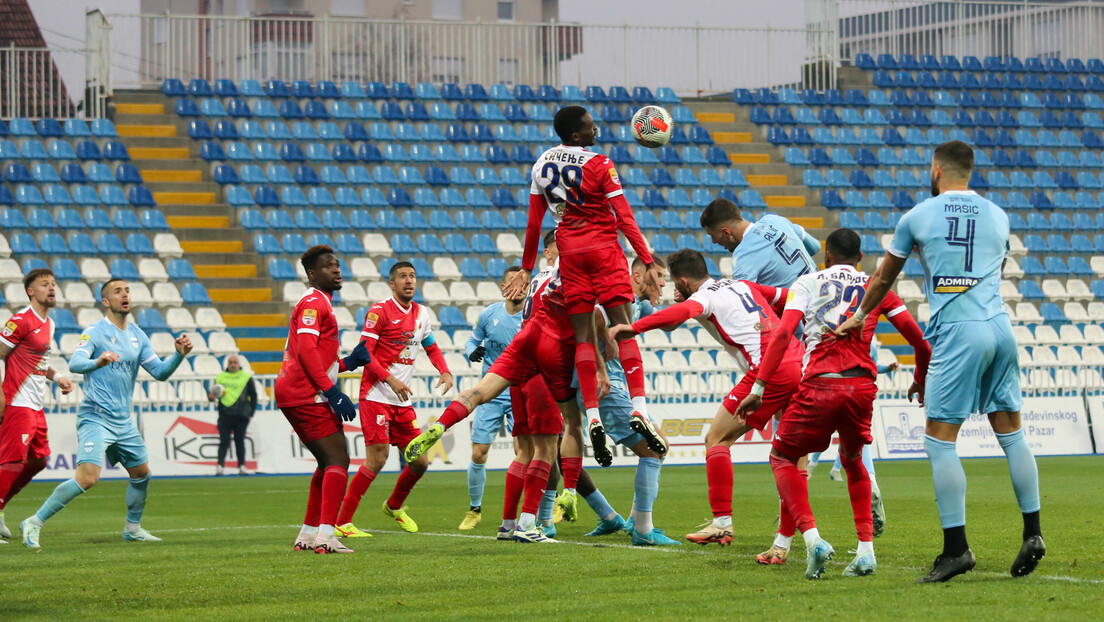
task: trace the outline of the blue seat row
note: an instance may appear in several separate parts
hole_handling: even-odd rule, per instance
[[[113,173],[111,167],[99,162],[92,162],[83,167],[77,163],[63,164],[59,173],[52,163],[44,162],[34,163],[29,167],[19,161],[3,166],[2,179],[11,184],[40,183],[64,183],[69,184],[102,183],[139,184],[144,183],[140,173],[134,165],[127,163],[122,163],[116,166]]]
[[[127,208],[116,208],[111,216],[103,208],[91,208],[82,215],[80,211],[72,208],[60,208],[54,212],[41,208],[33,208],[26,210],[7,208],[0,210],[0,226],[10,230],[37,229],[51,231],[58,229],[67,230],[112,230],[133,231],[142,229],[154,231],[166,231],[170,228],[163,213],[155,209],[146,209],[139,213]]]
[[[986,56],[982,62],[976,56],[965,56],[960,59],[952,55],[945,55],[939,60],[933,55],[921,55],[918,60],[915,55],[905,54],[895,57],[890,54],[880,54],[876,61],[870,54],[860,53],[855,56],[854,65],[862,69],[873,69],[891,70],[898,69],[939,71],[937,70],[980,72],[985,71],[1008,71],[1018,73],[1042,73],[1049,72],[1066,73],[1104,73],[1104,63],[1099,59],[1088,59],[1087,63],[1075,58],[1068,59],[1065,63],[1057,58],[1042,59],[1034,57],[1023,60],[1013,56]]]
[[[95,119],[88,123],[81,119],[68,119],[63,124],[59,120],[48,118],[43,118],[34,123],[30,119],[17,117],[6,121],[0,120],[0,137],[11,136],[15,137],[72,138],[96,137],[101,138],[118,138],[118,133],[112,121],[107,119]]]
[[[91,186],[83,184],[75,184],[69,187],[58,184],[46,184],[40,189],[38,185],[26,184],[16,186],[14,194],[7,186],[0,185],[0,205],[15,205],[30,206],[57,205],[97,206],[101,205],[118,206],[153,207],[156,203],[149,189],[140,185],[132,186],[126,193],[120,185],[102,185],[99,193]]]
[[[71,233],[67,240],[58,233],[46,232],[36,237],[28,233],[13,233],[9,240],[13,255],[73,255],[80,256],[127,255],[152,256],[156,254],[150,240],[146,235],[138,233],[127,234],[125,244],[118,234],[110,233],[103,233],[93,242],[92,237],[86,233]]]
[[[1021,110],[1017,113],[1007,110],[997,111],[995,116],[984,108],[971,115],[966,109],[958,109],[951,113],[937,108],[929,114],[920,108],[909,108],[907,103],[889,110],[884,115],[878,108],[869,108],[861,112],[857,109],[847,108],[838,113],[833,108],[822,108],[818,113],[807,107],[800,107],[793,111],[785,107],[776,107],[772,115],[766,108],[756,107],[750,110],[750,120],[759,125],[840,126],[873,126],[950,127],[955,126],[969,128],[977,127],[1034,128],[1104,128],[1104,123],[1097,112],[1089,111],[1078,113],[1073,110],[1056,113],[1050,110],[1044,110],[1038,114],[1029,110]]]
[[[902,88],[992,90],[1014,90],[1065,92],[1104,91],[1104,82],[1099,75],[1089,74],[1083,81],[1079,75],[1047,73],[1041,77],[1037,74],[1027,74],[1021,78],[1013,73],[1000,74],[993,72],[984,72],[979,77],[972,73],[961,73],[956,77],[954,73],[946,71],[937,74],[927,71],[917,71],[914,76],[910,71],[900,70],[896,72],[877,70],[873,72],[873,85],[879,88]]]
[[[833,145],[837,144],[875,146],[936,146],[950,140],[960,140],[982,148],[998,147],[1007,148],[1076,148],[1103,149],[1104,143],[1095,129],[1084,129],[1079,132],[1071,130],[1060,130],[1056,136],[1052,130],[1042,129],[1034,131],[1025,129],[1016,130],[1014,135],[1006,129],[995,129],[991,135],[985,128],[978,128],[969,133],[958,127],[947,132],[939,128],[931,128],[925,131],[917,127],[906,127],[903,135],[894,127],[885,127],[880,132],[870,127],[861,128],[858,133],[849,127],[839,128],[834,132],[828,128],[815,128],[813,134],[802,126],[795,126],[789,132],[782,126],[770,126],[767,131],[768,142],[778,145]]]
[[[104,143],[102,150],[98,144],[91,140],[79,140],[75,146],[66,139],[53,139],[48,142],[48,146],[36,139],[23,139],[18,146],[11,139],[0,139],[0,161],[15,160],[87,160],[130,161],[130,156],[125,146],[121,141],[109,140]]]
[[[655,103],[676,104],[680,101],[671,88],[661,87],[653,94],[649,87],[635,86],[631,93],[625,87],[613,86],[608,93],[600,86],[587,86],[585,92],[570,84],[561,91],[550,85],[540,85],[535,89],[528,85],[515,85],[512,90],[504,84],[492,84],[489,91],[482,84],[468,84],[462,89],[456,83],[444,83],[439,90],[433,83],[422,82],[413,87],[406,82],[393,82],[390,87],[381,82],[369,82],[365,85],[355,82],[343,82],[340,87],[332,81],[321,81],[314,85],[307,81],[294,81],[290,84],[277,80],[271,80],[262,85],[256,80],[244,80],[236,84],[230,79],[216,79],[214,86],[204,79],[192,79],[186,87],[179,79],[165,79],[162,84],[162,92],[169,97],[245,97],[349,99],[449,100],[488,101],[553,102],[647,104]]]
[[[996,92],[960,90],[952,94],[946,90],[936,90],[930,94],[925,90],[905,90],[899,89],[888,91],[851,89],[844,95],[834,88],[821,93],[808,90],[799,96],[791,89],[784,88],[775,93],[767,89],[759,89],[755,93],[745,90],[736,90],[734,100],[739,104],[759,106],[797,106],[838,108],[837,114],[850,114],[846,110],[870,107],[882,108],[893,107],[950,108],[1001,108],[1012,110],[1023,108],[1088,109],[1104,109],[1104,100],[1095,93],[1044,93],[1041,98],[1033,92],[1016,93],[1010,89]]]

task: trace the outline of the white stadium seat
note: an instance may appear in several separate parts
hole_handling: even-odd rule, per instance
[[[455,350],[456,349],[451,338],[447,332],[443,331],[434,331],[434,337],[436,342],[441,349],[445,351]]]
[[[15,309],[20,308],[27,305],[29,300],[22,286],[22,281],[9,283],[4,286],[4,298],[8,307]]]
[[[689,363],[692,370],[699,372],[705,372],[714,370],[717,366],[712,356],[707,351],[696,349],[689,352]]]
[[[1010,254],[1017,256],[1022,256],[1027,253],[1027,249],[1023,244],[1019,236],[1015,234],[1011,234],[1009,240],[1009,246]]]
[[[1047,325],[1040,325],[1035,328],[1035,340],[1037,344],[1045,346],[1056,345],[1062,342],[1058,334],[1052,326]]]
[[[1024,323],[1040,323],[1044,320],[1035,305],[1029,302],[1018,302],[1015,307],[1015,320]]]
[[[487,308],[481,305],[470,305],[465,311],[465,319],[469,325],[473,326],[477,323],[479,315]]]
[[[454,344],[454,349],[462,352],[464,351],[467,340],[472,336],[473,332],[467,329],[453,331],[452,339]],[[434,323],[434,327],[438,324]]]
[[[147,307],[154,306],[154,297],[146,284],[141,282],[129,282],[128,286],[130,290],[130,299],[132,307]]]
[[[163,332],[156,332],[149,335],[150,342],[156,354],[161,357],[165,357],[171,355],[175,350],[175,339],[172,334]]]
[[[669,350],[663,353],[662,360],[663,365],[662,370],[670,372],[681,373],[693,371],[685,355],[682,350]]]
[[[1090,346],[1082,349],[1082,361],[1088,365],[1104,365],[1104,352],[1097,346]]]
[[[477,283],[475,288],[477,300],[484,304],[489,304],[503,300],[501,287],[496,283],[485,281],[481,281]]]
[[[182,306],[184,302],[180,293],[175,284],[166,282],[153,283],[152,292],[153,297],[158,306]]]
[[[477,368],[473,368],[471,364],[466,357],[458,353],[445,354],[446,363],[449,369],[454,375],[458,374],[471,374],[482,370],[482,363],[479,363]]]
[[[1010,281],[1002,280],[999,286],[999,291],[1003,300],[1007,302],[1017,302],[1022,301],[1023,297],[1016,286]]]
[[[450,299],[448,289],[442,282],[436,281],[429,281],[422,284],[422,296],[428,304],[448,304]]]
[[[519,256],[523,254],[523,247],[517,236],[512,233],[499,233],[496,239],[496,245],[500,255],[507,256]]]
[[[451,283],[448,288],[448,295],[454,304],[460,304],[475,303],[481,301],[477,295],[471,284],[466,281],[456,281]]]
[[[99,258],[89,258],[80,260],[80,269],[83,280],[88,283],[96,284],[106,282],[111,276],[110,270],[104,261]]]
[[[222,331],[217,331],[208,334],[208,345],[212,353],[216,355],[226,355],[239,353],[235,340],[229,333]]]
[[[919,323],[927,324],[930,320],[930,305],[927,303],[920,303],[917,308],[916,319]]]
[[[1060,343],[1070,345],[1080,346],[1088,343],[1082,332],[1077,326],[1070,324],[1063,324],[1059,329]]]
[[[154,236],[152,243],[156,253],[161,257],[179,258],[183,256],[183,251],[179,241],[173,233],[159,233]]]
[[[219,330],[224,330],[226,325],[217,309],[209,307],[204,307],[195,310],[195,319],[198,329],[206,331]]]
[[[392,256],[393,252],[386,237],[381,234],[375,233],[366,233],[361,240],[367,255],[376,256]]]
[[[22,270],[19,265],[14,259],[8,258],[0,259],[0,283],[5,283],[12,282],[21,283],[24,275]]]
[[[308,286],[300,282],[294,281],[284,283],[282,289],[282,295],[283,301],[292,305],[296,304],[306,291]]]
[[[371,259],[367,257],[355,257],[349,262],[349,266],[352,271],[355,278],[361,281],[377,280],[380,276],[376,263]]]
[[[643,345],[647,348],[658,349],[670,348],[670,341],[667,333],[661,330],[653,330],[643,333],[641,337]]]
[[[658,371],[663,369],[663,365],[658,355],[653,350],[641,350],[641,356],[642,364],[645,370],[651,370]]]
[[[72,282],[65,284],[62,288],[64,291],[64,297],[68,306],[95,306],[99,301],[87,284],[80,282]]]
[[[1084,337],[1087,342],[1094,345],[1104,345],[1104,329],[1098,324],[1087,324],[1084,329]]]
[[[1018,345],[1023,346],[1030,346],[1037,343],[1035,337],[1027,326],[1017,324],[1013,326],[1013,334]]]
[[[98,308],[80,308],[74,314],[76,318],[78,326],[82,327],[82,328],[90,326],[104,318],[104,314],[102,310]]]
[[[7,239],[4,235],[0,234],[0,257],[10,257],[12,252],[10,245]]]
[[[434,259],[431,267],[433,272],[438,280],[455,280],[462,279],[463,276],[454,260],[450,257],[439,257]]]
[[[1042,293],[1049,299],[1053,301],[1061,301],[1068,300],[1070,297],[1062,283],[1055,279],[1044,279],[1041,285]]]
[[[671,346],[681,348],[697,348],[697,341],[692,331],[685,327],[681,327],[676,329],[669,334]]]
[[[1081,302],[1067,302],[1063,307],[1063,312],[1070,321],[1076,323],[1084,323],[1090,321],[1089,315]]]
[[[187,380],[178,384],[178,396],[181,402],[190,405],[201,405],[208,404],[207,391],[203,384],[197,380]]]
[[[356,320],[352,313],[347,307],[339,305],[333,308],[335,318],[337,322],[339,330],[355,330],[359,331],[360,327],[356,324]]]
[[[377,281],[369,284],[367,291],[368,298],[373,304],[387,299],[392,297],[392,292],[387,283]]]
[[[209,355],[210,351],[206,341],[202,334],[198,332],[190,331],[187,333],[193,345],[193,348],[191,354],[195,356],[204,355]]]
[[[166,323],[174,333],[195,331],[197,327],[197,323],[188,309],[181,306],[166,309],[164,316]]]
[[[359,342],[361,338],[360,332],[355,330],[349,330],[341,332],[339,339],[339,344],[340,350],[344,353],[351,352]]]
[[[138,272],[142,279],[147,282],[160,282],[169,280],[167,272],[164,265],[160,260],[151,258],[144,258],[138,261]]]
[[[718,266],[720,270],[723,277],[730,277],[732,273],[732,261],[731,256],[724,256],[719,262]]]
[[[195,372],[198,377],[213,377],[218,375],[223,369],[217,358],[208,354],[195,356],[193,362],[193,367]]]
[[[1090,302],[1087,307],[1087,312],[1092,322],[1099,323],[1104,322],[1104,303],[1100,302]]]
[[[1082,279],[1071,278],[1066,281],[1066,289],[1070,298],[1078,301],[1087,302],[1095,299],[1095,295],[1091,291],[1088,284]]]
[[[71,357],[80,339],[80,335],[76,333],[69,333],[62,335],[59,341],[59,349],[62,355],[67,358]]]
[[[369,304],[369,299],[362,285],[354,281],[344,282],[340,291],[340,296],[341,300],[344,304],[361,305]]]
[[[906,302],[924,301],[925,297],[920,287],[916,282],[909,279],[900,279],[897,284],[897,295]]]
[[[1003,276],[1006,278],[1012,278],[1019,279],[1024,277],[1024,272],[1014,257],[1009,257],[1006,262],[1003,272]]]
[[[177,394],[175,384],[168,382],[150,382],[146,384],[149,401],[154,404],[174,404],[180,401]]]

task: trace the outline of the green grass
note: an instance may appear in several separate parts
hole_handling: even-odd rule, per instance
[[[525,545],[495,541],[504,473],[489,473],[484,520],[472,537],[452,537],[468,506],[464,473],[429,474],[414,491],[408,504],[423,533],[401,534],[379,512],[396,476],[380,476],[366,496],[355,522],[362,527],[380,530],[372,540],[352,540],[356,555],[324,556],[290,551],[305,500],[306,477],[153,480],[144,526],[166,539],[163,543],[123,543],[124,483],[103,482],[44,526],[41,553],[25,549],[16,540],[0,548],[0,620],[145,619],[235,620],[240,619],[568,619],[710,619],[823,620],[828,619],[961,620],[1098,619],[1104,609],[1104,553],[1101,549],[1104,496],[1099,489],[1102,458],[1040,458],[1047,557],[1033,576],[1013,580],[1007,572],[1020,543],[1020,522],[1004,460],[967,460],[969,537],[979,563],[976,570],[945,585],[914,585],[942,545],[927,462],[878,463],[878,476],[888,510],[887,534],[875,542],[879,565],[876,575],[859,579],[840,576],[856,542],[844,485],[829,481],[825,464],[815,474],[811,496],[821,534],[836,546],[837,556],[820,582],[804,580],[804,548],[797,537],[790,565],[759,567],[752,558],[770,544],[778,502],[769,468],[763,464],[736,468],[736,542],[730,547],[632,548],[624,535],[592,540],[582,536],[595,521],[584,505],[577,524],[562,523],[559,538],[573,544]],[[676,539],[691,531],[709,516],[703,467],[665,468],[655,521]],[[611,502],[624,513],[631,502],[633,469],[617,468],[592,473]],[[39,506],[55,484],[36,482],[8,506],[7,523],[12,528]]]

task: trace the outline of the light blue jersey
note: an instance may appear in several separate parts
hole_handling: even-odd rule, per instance
[[[485,376],[494,362],[508,346],[519,331],[522,318],[521,310],[512,315],[506,312],[506,302],[498,302],[487,307],[480,315],[474,328],[465,345],[465,353],[469,357],[475,349],[481,345],[485,348],[485,352],[482,363],[482,371]],[[504,403],[509,410],[510,399],[508,391],[495,398],[495,402]]]
[[[999,292],[1003,263],[1009,250],[1009,221],[1005,212],[997,205],[971,191],[948,191],[922,202],[904,215],[897,226],[889,252],[900,259],[907,259],[917,246],[924,273],[924,288],[931,308],[931,317],[925,332],[926,339],[937,334],[942,324],[952,322],[986,320],[1006,313]]]
[[[811,256],[820,251],[820,243],[801,227],[778,215],[765,213],[745,230],[742,240],[733,252],[732,261],[732,279],[745,280],[772,287],[788,288],[801,276],[817,271],[817,267]]]
[[[84,394],[78,413],[78,426],[83,419],[96,419],[113,431],[121,433],[133,426],[131,403],[139,365],[158,380],[167,380],[184,359],[177,351],[164,361],[155,354],[146,334],[136,324],[128,324],[126,330],[119,330],[109,319],[105,318],[84,330],[69,365],[70,370],[83,375],[82,389]],[[97,369],[96,360],[105,352],[114,352],[120,360]]]

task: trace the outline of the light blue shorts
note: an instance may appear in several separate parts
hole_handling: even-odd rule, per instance
[[[471,438],[473,444],[490,444],[497,438],[504,423],[508,434],[512,434],[513,426],[513,418],[511,405],[508,400],[504,403],[494,401],[478,406],[473,418]]]
[[[1001,315],[984,321],[968,321],[948,323],[939,328],[937,336],[930,340],[933,351],[925,386],[925,406],[927,419],[961,424],[973,413],[986,414],[999,411],[1017,412],[1023,407],[1017,346],[1008,316]]]
[[[78,452],[77,464],[86,463],[94,463],[102,468],[111,465],[120,464],[125,468],[132,468],[147,463],[149,459],[148,450],[135,424],[131,421],[125,430],[118,432],[110,428],[103,422],[93,418],[79,417],[77,426]],[[103,464],[106,456],[107,464]]]

